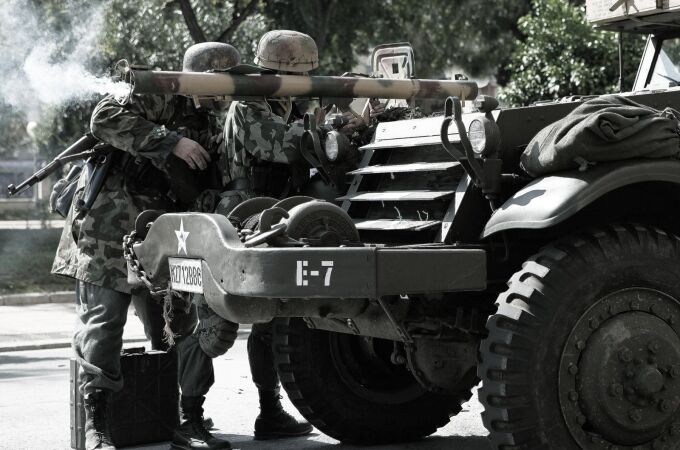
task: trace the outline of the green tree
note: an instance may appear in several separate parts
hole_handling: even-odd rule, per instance
[[[416,59],[416,74],[420,77],[437,77],[442,75],[445,69],[454,66],[461,68],[471,75],[489,75],[495,73],[511,50],[514,40],[518,38],[517,19],[529,11],[529,0],[495,0],[492,9],[487,3],[474,0],[377,0],[373,1],[351,0],[273,0],[266,2],[264,12],[272,28],[287,28],[305,32],[314,38],[320,50],[321,67],[317,73],[336,74],[350,70],[356,61],[357,55],[366,53],[375,45],[388,42],[409,41],[413,46]]]
[[[616,92],[618,88],[618,37],[616,33],[597,31],[586,21],[584,1],[571,3],[563,0],[532,0],[532,13],[519,20],[519,30],[524,38],[516,46],[507,69],[513,76],[501,93],[501,100],[508,105],[525,105],[541,100],[549,100],[571,95],[590,95]],[[624,73],[626,77],[624,86],[631,86],[644,43],[644,37],[627,34],[624,38],[625,60]]]
[[[504,83],[508,75],[504,70],[505,62],[520,35],[517,25],[518,19],[529,12],[530,0],[494,0],[492,8],[488,2],[473,0],[424,0],[417,2],[410,0],[384,0],[381,7],[386,13],[386,19],[372,21],[371,25],[373,41],[377,43],[393,40],[409,40],[414,47],[418,77],[437,77],[442,75],[445,69],[456,67],[473,76],[497,75],[500,83]]]
[[[182,57],[186,48],[195,43],[208,40],[227,42],[239,49],[244,60],[252,60],[254,53],[254,43],[265,30],[264,18],[261,13],[262,6],[260,0],[248,0],[243,4],[238,0],[231,1],[217,0],[182,0],[131,2],[124,0],[109,0],[105,13],[105,24],[98,48],[100,57],[99,66],[109,66],[119,59],[126,58],[132,62],[161,68],[165,70],[181,70]]]

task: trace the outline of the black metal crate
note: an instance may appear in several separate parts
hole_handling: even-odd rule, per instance
[[[158,351],[145,352],[143,348],[126,349],[121,356],[121,368],[124,379],[124,386],[122,390],[112,395],[110,407],[112,439],[115,445],[121,447],[160,442],[171,440],[173,431],[178,426],[179,396],[177,374],[177,362],[175,354]],[[71,401],[71,447],[79,450],[84,448],[84,422],[85,418],[82,397],[78,390],[78,375],[79,365],[75,359],[71,359],[70,367]]]

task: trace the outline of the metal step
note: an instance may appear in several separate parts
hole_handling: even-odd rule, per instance
[[[382,230],[405,231],[419,231],[441,225],[441,221],[436,220],[424,221],[400,219],[387,219],[367,220],[359,219],[355,221],[355,226],[360,230]]]
[[[388,191],[384,192],[359,192],[341,197],[336,200],[343,201],[347,200],[355,202],[360,201],[364,202],[371,201],[429,201],[446,198],[452,196],[456,191]]]
[[[437,135],[435,136],[429,136],[412,138],[390,139],[383,140],[365,145],[359,148],[361,150],[379,150],[391,148],[417,147],[420,146],[442,146],[441,136]],[[449,134],[449,138],[450,142],[455,143],[461,142],[458,134]]]
[[[377,165],[364,167],[347,173],[350,175],[366,175],[373,174],[396,173],[419,172],[424,172],[445,171],[460,165],[458,162],[452,161],[448,162],[422,162],[407,164],[383,165]]]

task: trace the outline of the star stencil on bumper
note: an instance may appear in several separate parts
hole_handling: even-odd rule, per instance
[[[183,219],[181,219],[180,225],[180,229],[175,231],[178,240],[178,244],[177,255],[183,250],[186,256],[187,252],[187,248],[186,241],[190,233],[185,231],[183,225]]]

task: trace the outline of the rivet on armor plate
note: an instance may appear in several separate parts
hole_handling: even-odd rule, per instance
[[[618,355],[620,360],[623,362],[629,362],[631,361],[633,357],[632,353],[629,349],[625,348],[621,350],[620,350]]]

